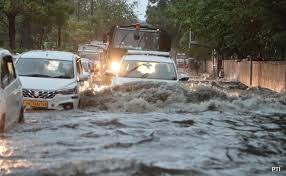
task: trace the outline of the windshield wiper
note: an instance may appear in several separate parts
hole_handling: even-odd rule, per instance
[[[141,64],[137,66],[128,71],[125,75],[124,73],[124,77],[128,76],[128,75],[140,67],[146,64]]]
[[[138,43],[137,47],[139,47],[144,37],[145,37],[146,33],[145,32]]]
[[[151,74],[148,73],[146,73],[144,74],[139,78],[146,78]]]
[[[51,78],[57,78],[68,79],[72,79],[70,77],[66,76],[55,76]]]
[[[122,39],[119,44],[119,48],[121,48],[122,44],[125,40],[129,34],[130,33],[126,33],[126,34]]]
[[[36,74],[27,74],[25,75],[21,75],[19,76],[33,77],[41,77],[50,78],[52,77],[48,75]]]

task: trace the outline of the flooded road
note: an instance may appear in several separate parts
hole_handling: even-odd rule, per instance
[[[26,114],[26,124],[18,125],[0,137],[0,171],[2,175],[60,175],[64,176],[68,175],[133,176],[173,176],[208,175],[214,176],[229,175],[286,175],[286,96],[261,89],[248,89],[244,86],[236,82],[190,81],[190,84],[180,86],[154,83],[150,84],[137,83],[124,86],[104,89],[93,88],[85,93],[85,97],[82,103],[82,109],[68,112],[60,111],[31,112]],[[271,167],[281,167],[281,172],[273,173]]]

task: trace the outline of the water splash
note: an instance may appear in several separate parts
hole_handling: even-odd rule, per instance
[[[211,110],[214,111],[246,111],[279,112],[286,112],[285,105],[285,96],[274,93],[271,94],[267,91],[254,91],[250,89],[245,89],[245,87],[239,83],[220,83],[220,90],[218,87],[218,83],[208,82],[209,83],[195,85],[189,84],[182,85],[162,83],[138,83],[131,83],[110,88],[105,87],[103,90],[95,92],[86,92],[82,103],[83,107],[97,111],[120,112],[135,112],[139,113],[150,112],[199,112]],[[236,90],[237,94],[227,94],[225,90]]]

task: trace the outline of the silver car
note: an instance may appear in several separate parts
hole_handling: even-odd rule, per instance
[[[16,72],[14,64],[12,55],[7,50],[1,49],[0,50],[0,132],[3,132],[12,125],[15,121],[22,122],[24,119],[24,111],[22,101],[22,86],[19,78]]]

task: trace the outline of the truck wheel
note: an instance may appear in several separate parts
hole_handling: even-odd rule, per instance
[[[5,114],[3,114],[0,118],[0,133],[4,133],[5,129],[5,120],[6,122],[5,118]]]
[[[19,116],[18,123],[24,123],[24,109],[22,106],[20,112]]]

